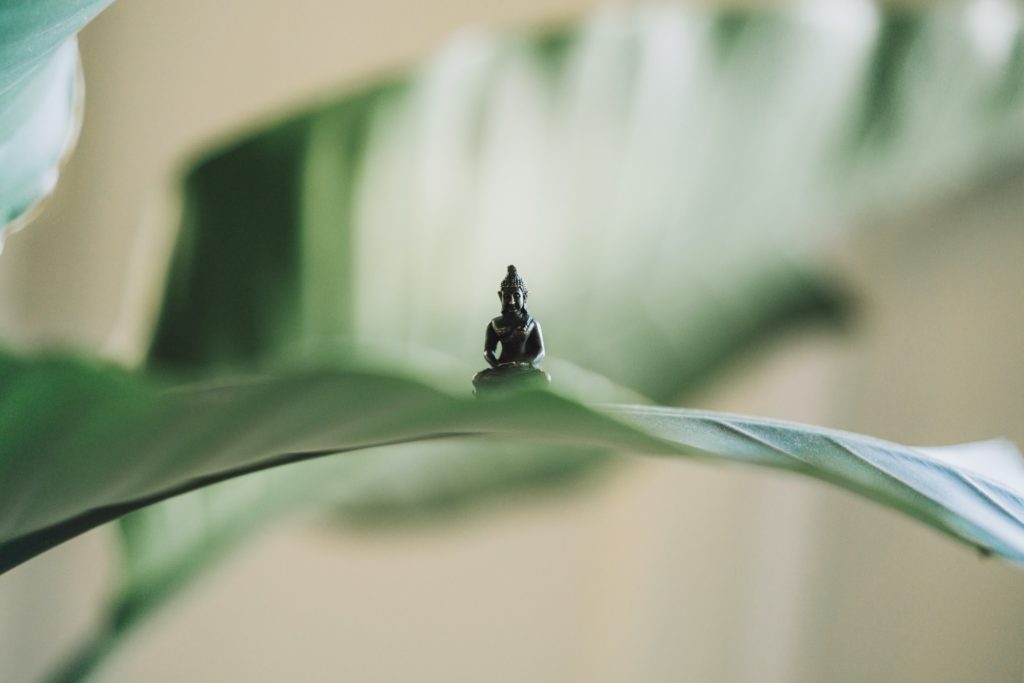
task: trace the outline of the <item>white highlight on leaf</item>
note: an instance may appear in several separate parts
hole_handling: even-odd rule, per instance
[[[1019,12],[1014,4],[1005,0],[977,0],[967,6],[965,18],[968,30],[980,55],[991,64],[999,64],[1008,57],[1015,40],[1019,23]]]
[[[876,37],[880,21],[877,7],[867,0],[809,0],[798,7],[798,17],[818,28],[826,29],[833,37],[841,39],[846,38],[850,42],[859,43]]]
[[[1024,491],[1024,457],[1012,442],[1005,439],[994,439],[979,442],[939,447],[920,447],[916,449],[928,456],[961,470],[1003,483],[1020,491]]]

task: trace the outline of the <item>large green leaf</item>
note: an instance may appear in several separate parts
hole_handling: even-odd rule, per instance
[[[34,207],[54,189],[59,172],[59,166],[74,144],[81,116],[83,85],[78,73],[79,63],[75,34],[113,0],[11,0],[0,4],[0,241],[6,232],[21,226],[28,220]]]
[[[726,460],[798,472],[831,482],[904,512],[962,540],[1016,562],[1024,561],[1024,503],[1019,456],[1010,444],[989,444],[992,459],[971,458],[977,447],[939,454],[844,432],[709,412],[636,405],[587,406],[552,393],[530,393],[490,402],[441,392],[417,381],[359,370],[337,370],[278,377],[253,377],[164,391],[124,371],[65,360],[23,361],[5,357],[0,360],[0,440],[0,569],[6,570],[60,542],[128,512],[181,493],[252,472],[335,453],[413,441],[474,436]],[[486,451],[473,451],[473,457],[486,457]]]

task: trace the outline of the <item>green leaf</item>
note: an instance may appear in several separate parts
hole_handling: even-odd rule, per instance
[[[367,87],[297,114],[204,157],[187,176],[180,239],[149,359],[152,363],[211,368],[268,368],[285,359],[310,363],[336,352],[340,341],[386,342],[476,359],[481,335],[467,332],[493,315],[493,291],[507,263],[517,263],[531,288],[531,308],[543,323],[552,351],[661,403],[691,388],[739,328],[755,329],[800,311],[821,315],[820,255],[835,227],[859,221],[874,207],[895,210],[975,181],[1024,154],[1020,24],[979,22],[974,4],[910,12],[858,6],[839,14],[808,8],[723,15],[672,6],[605,10],[571,27],[538,35],[466,32],[411,74]]]
[[[33,210],[55,187],[61,164],[75,143],[81,118],[83,91],[75,34],[113,0],[14,0],[0,5],[0,240],[8,232],[24,225],[30,218]]]
[[[858,435],[767,420],[699,411],[632,405],[586,406],[552,393],[529,393],[491,402],[450,395],[415,381],[357,370],[337,370],[283,377],[255,377],[164,391],[121,370],[61,360],[22,361],[6,358],[0,365],[0,380],[7,389],[0,398],[0,569],[6,570],[60,542],[128,512],[178,494],[249,473],[340,452],[429,439],[483,436],[529,442],[731,461],[793,471],[822,479],[893,507],[955,537],[1016,562],[1024,561],[1024,489],[1019,478],[994,479],[983,461],[973,462],[947,450],[943,456]],[[1010,444],[990,445],[1000,466],[1021,463]]]

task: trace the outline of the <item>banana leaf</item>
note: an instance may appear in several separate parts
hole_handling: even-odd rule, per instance
[[[66,358],[25,359],[0,355],[0,378],[5,389],[0,399],[0,570],[7,570],[69,538],[139,508],[234,477],[325,456],[407,442],[475,437],[728,461],[796,472],[838,485],[906,513],[954,537],[1017,563],[1024,559],[1024,464],[1011,443],[991,442],[941,450],[911,448],[860,435],[764,419],[694,410],[630,404],[585,405],[552,392],[527,392],[488,401],[447,393],[413,379],[355,368],[268,377],[255,376],[166,388],[155,380],[112,367]],[[486,451],[473,449],[468,458],[487,458]]]

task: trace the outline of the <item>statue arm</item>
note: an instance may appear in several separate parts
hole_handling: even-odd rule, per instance
[[[484,357],[490,367],[495,367],[499,364],[495,355],[495,351],[497,347],[498,339],[498,334],[493,330],[493,325],[488,323],[485,334]]]
[[[545,356],[545,349],[540,324],[535,321],[531,332],[527,341],[526,350],[531,358],[530,363],[536,367]]]

